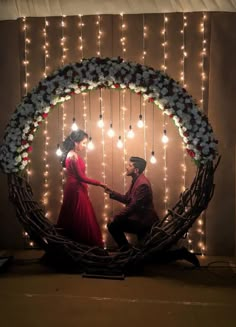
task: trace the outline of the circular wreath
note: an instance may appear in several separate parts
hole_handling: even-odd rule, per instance
[[[135,262],[139,261],[155,252],[165,249],[184,234],[203,210],[205,209],[213,194],[213,180],[214,170],[213,163],[217,156],[217,143],[207,117],[200,109],[187,92],[181,85],[163,72],[141,64],[125,61],[120,58],[94,58],[84,59],[80,63],[69,64],[59,69],[44,79],[24,97],[14,112],[6,129],[3,142],[0,148],[0,169],[9,176],[9,190],[12,201],[16,204],[18,217],[30,235],[34,239],[47,251],[61,254],[60,259],[84,269],[89,266],[98,267],[118,267],[122,268],[130,266]],[[104,255],[102,249],[92,249],[69,240],[58,234],[54,226],[45,218],[42,210],[32,197],[31,188],[19,172],[24,172],[28,162],[35,133],[52,108],[58,104],[70,99],[73,95],[103,87],[108,88],[127,89],[140,95],[172,118],[179,131],[188,153],[199,168],[196,176],[190,189],[181,194],[180,200],[176,205],[167,215],[158,226],[153,226],[150,236],[142,249],[133,249],[131,255],[124,257],[120,253],[112,257]],[[200,199],[196,195],[198,191]]]

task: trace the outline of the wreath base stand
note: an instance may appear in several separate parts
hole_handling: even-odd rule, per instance
[[[90,247],[76,242],[61,235],[52,223],[46,218],[43,210],[33,198],[32,190],[26,179],[16,174],[8,174],[9,192],[10,199],[13,203],[16,209],[17,216],[23,227],[33,241],[37,243],[39,247],[46,251],[46,256],[52,259],[51,265],[55,266],[58,270],[66,272],[71,272],[112,276],[115,278],[128,274],[136,273],[146,262],[158,261],[168,249],[186,234],[195,221],[206,208],[214,193],[214,173],[219,163],[220,157],[215,165],[211,162],[200,166],[190,188],[181,194],[178,202],[158,224],[154,224],[149,234],[146,238],[141,248],[134,247],[125,252],[116,252],[115,254],[109,255],[106,250],[96,247]]]

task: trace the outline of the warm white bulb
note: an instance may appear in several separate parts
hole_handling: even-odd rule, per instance
[[[120,136],[117,142],[117,146],[118,148],[122,148],[123,147],[123,143],[121,139],[121,138]]]
[[[152,152],[150,160],[150,163],[154,164],[158,161],[157,160],[155,156],[154,152]]]
[[[59,156],[63,155],[62,154],[62,151],[59,146],[56,151],[56,155]]]
[[[93,142],[92,139],[90,139],[87,145],[88,150],[93,150],[95,147]]]
[[[114,137],[115,133],[114,129],[111,127],[110,128],[108,131],[108,133],[107,133],[110,138]]]
[[[169,139],[167,135],[166,136],[166,132],[165,129],[162,137],[162,143],[166,144],[167,142],[168,144]]]
[[[100,114],[99,119],[97,123],[97,125],[99,128],[103,128],[104,127],[104,123],[102,115],[101,116]]]
[[[127,134],[128,139],[129,138],[133,138],[134,137],[134,133],[131,126],[130,125],[129,130]]]
[[[140,118],[137,123],[137,125],[139,128],[143,128],[144,124],[142,119]]]
[[[77,131],[79,129],[78,126],[75,121],[72,123],[71,130],[73,131]]]

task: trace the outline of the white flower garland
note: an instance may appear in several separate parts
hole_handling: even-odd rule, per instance
[[[207,118],[200,110],[193,100],[180,85],[166,74],[162,72],[146,66],[132,62],[124,61],[120,58],[107,58],[103,59],[94,57],[90,59],[84,59],[80,63],[70,64],[65,66],[43,80],[29,93],[23,99],[14,112],[6,129],[3,143],[0,148],[0,163],[2,171],[6,173],[18,172],[24,170],[27,165],[32,146],[34,135],[39,126],[47,116],[51,109],[56,105],[70,99],[74,93],[78,94],[85,91],[89,91],[100,87],[128,89],[143,96],[145,100],[152,102],[166,114],[173,119],[186,146],[187,151],[197,164],[205,164],[209,161],[213,161],[217,155],[217,142]]]

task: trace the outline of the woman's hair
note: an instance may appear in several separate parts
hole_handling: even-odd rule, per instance
[[[61,162],[63,167],[65,167],[65,163],[68,152],[74,149],[75,143],[76,142],[80,142],[87,138],[88,138],[88,134],[82,130],[77,130],[79,131],[74,131],[66,138],[62,144],[62,151]]]

